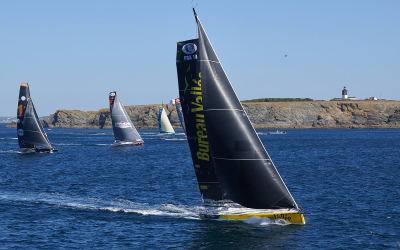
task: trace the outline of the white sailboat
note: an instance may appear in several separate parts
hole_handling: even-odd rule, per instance
[[[159,109],[159,118],[158,116],[159,124],[159,133],[162,135],[174,135],[175,133],[175,132],[169,120],[163,107],[164,106],[160,106]]]
[[[175,101],[176,108],[180,122],[181,122],[181,125],[186,136],[186,128],[184,120],[183,113],[180,100],[179,98],[176,98]]]

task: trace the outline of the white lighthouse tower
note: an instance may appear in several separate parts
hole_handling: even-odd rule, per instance
[[[344,85],[344,89],[342,91],[342,99],[348,99],[348,91]]]
[[[334,98],[330,100],[357,100],[356,97],[349,97],[348,95],[348,91],[344,85],[344,87],[342,91],[342,98]]]

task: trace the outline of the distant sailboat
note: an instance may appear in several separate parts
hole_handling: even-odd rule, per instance
[[[265,134],[286,134],[286,132],[277,130],[276,132],[268,132]]]
[[[144,142],[127,114],[125,109],[119,97],[116,92],[110,92],[109,96],[111,117],[112,117],[112,123],[115,139],[115,145],[131,145],[142,146]]]
[[[186,129],[183,115],[180,99],[178,98],[176,98],[175,101],[176,108],[178,115],[180,121],[184,132],[186,136]]]
[[[169,120],[163,107],[164,106],[160,106],[159,109],[159,115],[158,119],[159,123],[159,133],[163,135],[174,135],[175,133],[174,129],[173,129],[171,124]]]
[[[26,153],[43,152],[48,153],[57,152],[58,149],[53,148],[41,124],[39,119],[30,94],[29,87],[27,83],[20,83],[20,89],[18,102],[17,119],[17,130],[19,147],[21,148],[20,153]]]
[[[235,92],[227,77],[194,9],[193,9],[198,27],[199,38],[177,43],[177,67],[180,97],[182,101],[182,108],[186,123],[187,136],[204,207],[204,212],[199,213],[201,217],[211,219],[247,219],[251,217],[268,218],[273,220],[280,219],[290,223],[305,223],[304,217],[301,210],[296,203],[274,165],[252,125]]]

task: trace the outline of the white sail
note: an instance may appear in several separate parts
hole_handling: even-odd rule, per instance
[[[163,107],[160,107],[159,110],[159,131],[160,133],[164,133],[175,134],[175,132],[169,120]]]

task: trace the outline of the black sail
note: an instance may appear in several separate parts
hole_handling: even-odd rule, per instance
[[[21,148],[32,148],[35,146],[40,146],[48,148],[52,148],[48,138],[40,122],[30,94],[29,88],[28,84],[24,83],[20,85],[19,101],[18,99],[17,124],[18,140]]]
[[[234,90],[204,30],[200,21],[195,13],[199,33],[198,50],[199,76],[197,80],[201,82],[202,100],[204,115],[211,155],[223,193],[228,198],[246,207],[263,209],[272,208],[297,208],[297,205],[274,165],[255,131]]]
[[[205,199],[216,200],[222,200],[223,196],[219,184],[218,178],[215,171],[210,154],[207,134],[208,132],[205,125],[201,89],[200,72],[198,68],[199,64],[197,59],[198,55],[198,39],[178,42],[177,47],[177,56],[176,61],[180,100],[183,114],[186,126],[186,132],[188,143],[190,148],[196,176],[202,197]]]
[[[112,123],[115,139],[119,141],[128,142],[138,142],[142,143],[143,141],[141,137],[127,114],[125,109],[119,97],[116,92],[110,92],[109,98],[110,104],[110,110],[112,118]]]
[[[17,129],[18,141],[20,148],[32,148],[35,146],[32,144],[30,144],[24,141],[24,132],[23,128],[25,111],[27,106],[28,98],[30,98],[30,94],[28,84],[24,83],[23,82],[20,86],[19,96],[18,100],[17,119]]]

